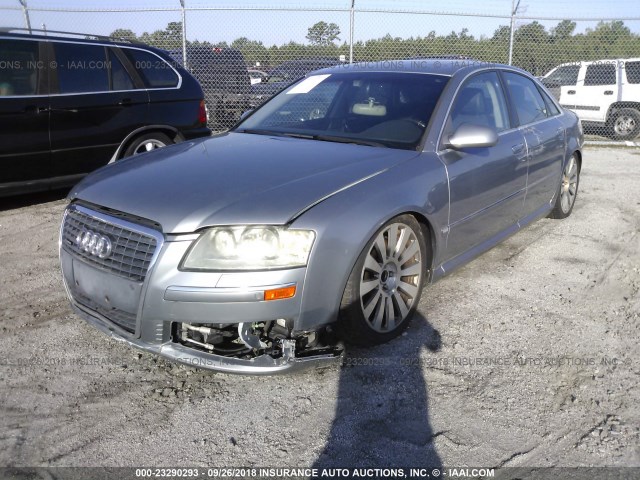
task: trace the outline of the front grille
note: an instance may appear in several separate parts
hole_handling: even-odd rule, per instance
[[[77,210],[69,209],[67,213],[62,233],[62,240],[63,248],[73,255],[97,267],[133,281],[140,282],[144,281],[157,245],[156,238],[119,226],[104,221]],[[112,253],[106,258],[100,258],[85,251],[77,245],[77,236],[85,230],[90,231],[108,237],[112,245]]]
[[[128,312],[117,308],[106,308],[98,304],[75,289],[71,288],[72,295],[77,302],[100,314],[113,323],[130,333],[135,333],[136,327],[136,321],[137,317],[135,313]]]

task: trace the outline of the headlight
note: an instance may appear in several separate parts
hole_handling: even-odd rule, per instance
[[[209,229],[204,232],[186,254],[181,267],[186,270],[249,270],[296,267],[306,266],[315,236],[314,231],[289,229],[283,227],[269,226],[264,227],[248,226],[237,226],[235,227],[218,227]]]

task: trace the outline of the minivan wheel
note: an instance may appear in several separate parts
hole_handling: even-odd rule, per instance
[[[168,136],[160,132],[152,132],[139,136],[132,141],[127,148],[123,156],[126,157],[154,150],[174,143]]]
[[[427,248],[422,228],[415,218],[409,215],[401,215],[389,221],[377,231],[360,255],[352,271],[343,294],[337,327],[340,334],[347,342],[357,345],[366,346],[384,343],[400,335],[407,327],[419,301],[427,269]]]
[[[612,135],[615,139],[625,140],[634,139],[640,132],[640,112],[634,109],[628,108],[624,108],[615,113],[611,123]]]
[[[554,207],[549,216],[556,219],[564,219],[570,215],[574,206],[578,191],[580,168],[576,155],[574,153],[565,166],[563,172],[559,189]]]

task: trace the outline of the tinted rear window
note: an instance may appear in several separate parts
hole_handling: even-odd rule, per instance
[[[169,64],[158,56],[142,50],[127,48],[121,49],[129,58],[131,62],[142,77],[147,88],[166,88],[177,87],[180,78]]]
[[[55,68],[58,75],[59,93],[109,92],[109,72],[105,46],[69,43],[54,43],[56,59]]]
[[[636,61],[637,62],[626,62],[625,67],[627,79],[628,83],[633,84],[640,84],[640,62]]]
[[[612,64],[592,64],[587,67],[584,83],[585,86],[608,85],[616,85],[616,65]]]

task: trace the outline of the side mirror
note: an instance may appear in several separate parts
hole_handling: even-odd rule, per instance
[[[250,114],[254,111],[254,109],[250,109],[243,112],[240,117],[240,120],[243,120]]]
[[[449,138],[445,146],[457,150],[467,148],[490,147],[496,145],[498,142],[498,135],[494,129],[484,126],[465,123],[458,127],[455,131]]]

